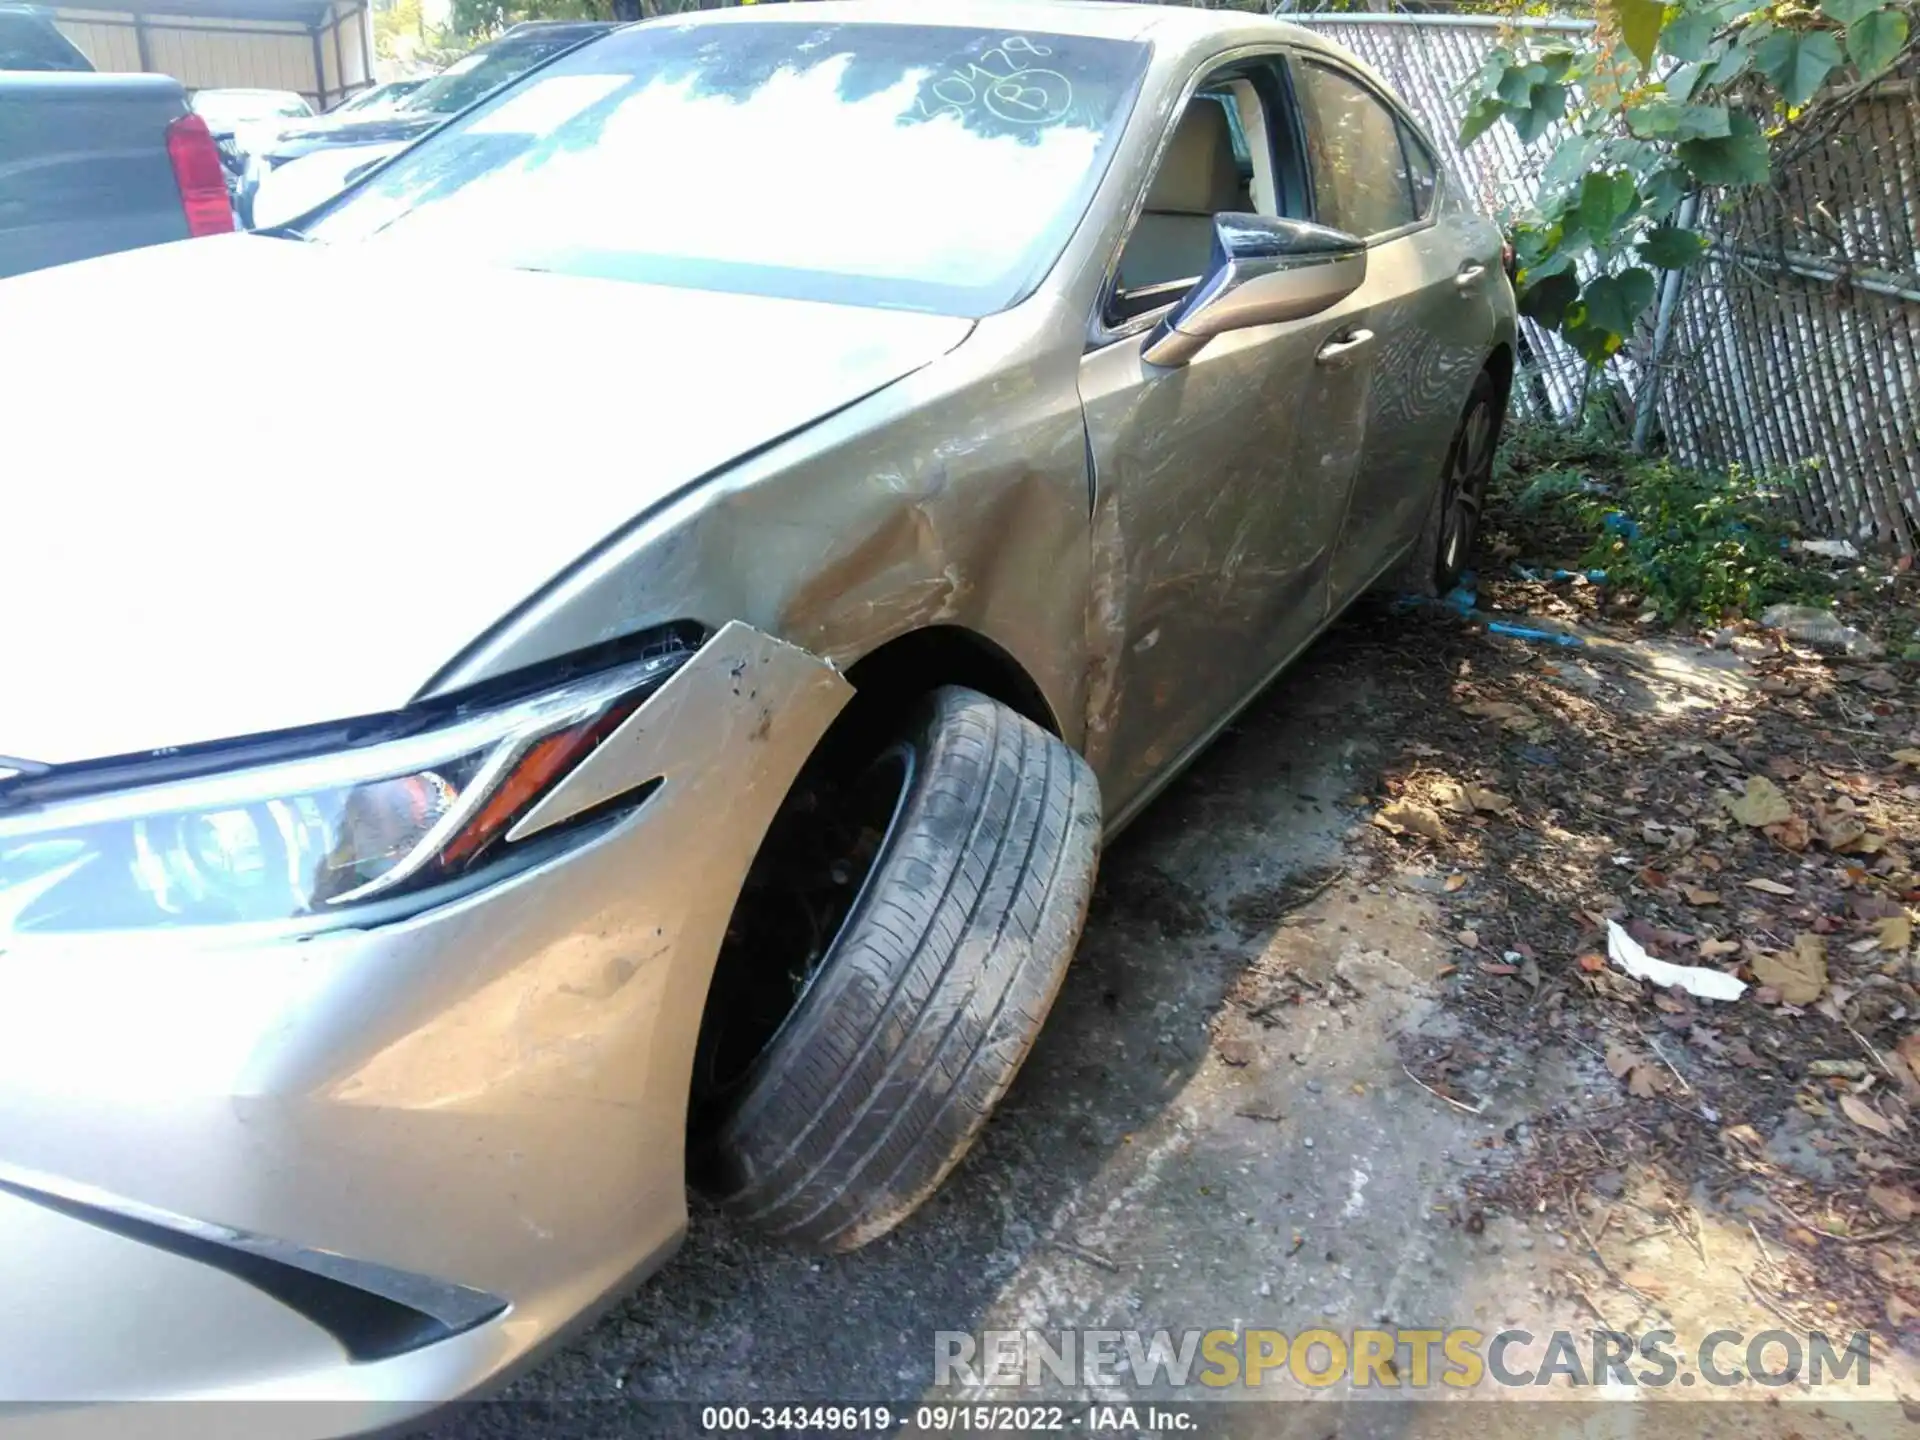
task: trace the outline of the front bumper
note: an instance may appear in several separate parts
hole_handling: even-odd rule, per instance
[[[542,804],[583,810],[652,778],[661,782],[640,808],[594,839],[481,892],[400,923],[285,942],[212,947],[146,934],[118,945],[27,946],[0,953],[0,1264],[13,1296],[0,1310],[0,1403],[215,1397],[334,1402],[285,1412],[274,1431],[333,1435],[385,1425],[494,1381],[671,1248],[685,1224],[683,1138],[693,1050],[715,956],[743,877],[779,801],[852,690],[826,663],[737,623],[724,627]]]

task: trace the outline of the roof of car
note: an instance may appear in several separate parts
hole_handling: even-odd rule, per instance
[[[755,21],[815,22],[828,21],[964,26],[975,25],[1013,33],[1023,30],[1126,39],[1144,39],[1160,36],[1190,41],[1213,33],[1243,32],[1252,27],[1314,42],[1311,32],[1251,11],[1201,9],[1187,5],[1127,3],[1122,0],[952,0],[931,14],[923,0],[811,0],[809,4],[736,7],[677,15],[664,23],[751,23]]]

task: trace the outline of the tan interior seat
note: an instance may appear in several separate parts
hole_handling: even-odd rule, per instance
[[[1178,125],[1121,258],[1119,283],[1123,291],[1200,277],[1205,271],[1212,244],[1212,215],[1252,209],[1234,157],[1231,131],[1223,105],[1202,95],[1190,102]]]

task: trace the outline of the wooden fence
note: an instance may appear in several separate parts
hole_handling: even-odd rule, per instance
[[[1730,201],[1712,193],[1699,197],[1694,223],[1714,240],[1708,261],[1663,283],[1661,304],[1632,344],[1597,381],[1558,337],[1524,322],[1517,411],[1572,420],[1593,403],[1613,406],[1641,439],[1663,440],[1677,459],[1707,468],[1733,465],[1790,479],[1808,525],[1822,533],[1912,553],[1920,548],[1920,66],[1911,66],[1859,94],[1825,133],[1784,137],[1772,184]],[[1286,14],[1371,62],[1420,115],[1458,174],[1491,212],[1508,216],[1527,207],[1565,130],[1524,147],[1503,124],[1462,152],[1455,142],[1465,87],[1491,48],[1522,30],[1563,33],[1578,44],[1592,26],[1577,20],[1512,21],[1483,15]]]

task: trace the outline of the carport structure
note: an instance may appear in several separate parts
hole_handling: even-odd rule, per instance
[[[266,88],[299,92],[320,110],[373,82],[371,26],[367,0],[91,0],[86,6],[58,6],[51,11],[56,24],[102,71],[163,73],[174,77],[190,90],[220,87]]]

